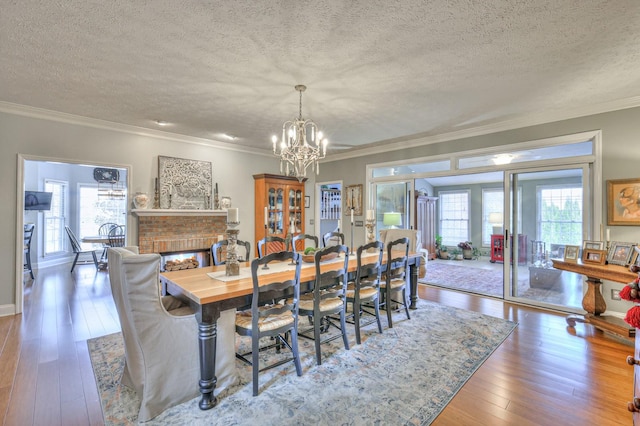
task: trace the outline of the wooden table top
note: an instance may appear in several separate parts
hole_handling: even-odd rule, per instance
[[[188,269],[176,271],[164,272],[160,274],[165,281],[171,293],[175,295],[180,294],[201,305],[251,295],[253,290],[253,283],[251,277],[225,281],[212,278],[207,273],[225,271],[225,265]],[[311,263],[302,263],[300,282],[309,282],[315,280],[315,266]],[[265,282],[274,281],[284,275],[288,276],[287,272],[275,272],[262,275],[259,279]],[[349,257],[348,272],[355,272],[357,268],[357,260],[355,255]],[[329,262],[322,265],[324,270],[339,269],[343,262]],[[415,258],[421,255],[413,252],[410,256],[410,263],[414,263]],[[240,263],[240,267],[250,267],[250,262]],[[383,264],[386,258],[386,253],[383,258]]]
[[[582,274],[594,278],[607,280],[620,283],[628,283],[634,280],[638,275],[630,271],[627,267],[616,265],[611,265],[585,264],[580,261],[576,262],[566,262],[561,260],[553,259],[552,260],[554,268]]]

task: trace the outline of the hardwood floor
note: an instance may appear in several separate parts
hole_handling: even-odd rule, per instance
[[[634,353],[632,348],[588,326],[578,323],[575,333],[566,330],[565,314],[558,314],[447,290],[419,285],[420,297],[444,304],[517,321],[519,326],[477,371],[435,421],[433,425],[631,425],[633,420],[625,405],[632,397],[632,368],[625,363],[626,356]],[[68,265],[38,271],[35,282],[26,284],[24,314],[0,318],[0,418],[4,425],[97,425],[104,424],[86,343],[86,339],[119,331],[119,324],[111,296],[106,272],[96,272],[92,265],[79,265],[71,275]]]

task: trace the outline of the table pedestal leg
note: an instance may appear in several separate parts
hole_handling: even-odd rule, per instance
[[[219,311],[211,306],[205,305],[199,308],[196,314],[196,318],[198,322],[199,338],[199,351],[200,373],[199,388],[202,395],[202,398],[199,404],[200,409],[205,410],[213,408],[217,403],[217,399],[214,394],[214,392],[217,382],[217,378],[215,374],[216,347],[217,333],[217,320],[219,317]]]
[[[410,304],[409,309],[413,309],[413,310],[417,309],[417,298],[418,300],[417,292],[417,288],[420,264],[422,257],[420,256],[415,258],[415,264],[411,265],[409,269],[410,269]]]
[[[575,327],[576,323],[590,324],[603,331],[608,332],[625,339],[627,343],[632,343],[635,335],[635,329],[627,324],[620,318],[602,315],[606,310],[606,303],[601,293],[602,282],[599,278],[587,277],[587,291],[583,297],[582,304],[583,309],[587,312],[585,315],[578,315],[574,314],[567,316],[566,321],[569,327]]]

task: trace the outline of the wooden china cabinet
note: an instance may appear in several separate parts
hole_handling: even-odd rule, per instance
[[[428,250],[428,260],[432,260],[435,259],[436,251],[435,243],[436,231],[436,202],[439,197],[434,197],[419,195],[417,195],[415,202],[415,229],[420,232],[422,247]]]
[[[265,224],[266,226],[266,235],[286,239],[305,232],[304,225],[304,202],[305,198],[304,191],[304,182],[299,182],[297,178],[293,177],[268,174],[258,174],[253,176],[255,188],[255,239],[256,249],[258,241],[265,237]],[[269,244],[268,252],[285,250],[284,244],[274,242]]]

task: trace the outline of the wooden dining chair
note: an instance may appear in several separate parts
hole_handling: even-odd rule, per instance
[[[275,236],[268,236],[258,241],[257,250],[258,248],[258,257],[262,257],[266,254],[283,251],[287,251],[289,246],[289,240],[281,237]]]
[[[211,250],[212,260],[213,266],[223,265],[227,262],[223,259],[222,254],[223,248],[226,248],[228,245],[228,240],[225,239],[217,242],[212,245]],[[238,255],[238,261],[243,262],[251,260],[251,246],[249,242],[247,241],[236,240],[237,246],[243,247],[244,253],[242,256]]]
[[[343,245],[345,240],[344,234],[340,232],[334,231],[327,233],[323,235],[323,247],[327,247],[333,245]]]
[[[385,273],[380,285],[380,290],[382,298],[380,305],[386,310],[389,328],[393,328],[392,317],[393,303],[404,306],[407,319],[410,319],[409,308],[406,291],[408,274],[408,257],[410,242],[409,238],[404,237],[387,243],[387,260]],[[400,298],[393,298],[393,295],[400,295]]]
[[[300,336],[314,340],[317,366],[322,364],[320,345],[342,337],[345,349],[350,349],[346,329],[346,297],[348,262],[348,248],[344,245],[337,245],[318,250],[314,254],[316,276],[313,286],[313,290],[301,296],[299,304],[299,315],[308,316],[312,322],[313,326],[304,330],[299,331]],[[325,258],[334,254],[343,258],[340,268],[323,272],[321,263]],[[328,331],[331,327],[340,330],[339,334],[328,335],[323,339],[321,334]],[[334,322],[332,315],[339,315],[339,325]]]
[[[108,235],[109,247],[125,247],[125,230],[124,226],[120,225],[115,225],[117,226],[111,228]]]
[[[270,253],[263,257],[254,259],[251,264],[253,287],[251,309],[236,313],[236,331],[240,336],[251,336],[251,352],[235,355],[240,359],[252,366],[253,396],[257,396],[259,389],[258,376],[260,372],[283,364],[290,361],[294,362],[298,376],[302,376],[302,371],[298,348],[298,305],[299,301],[301,261],[300,254],[287,251]],[[270,283],[259,282],[258,272],[261,267],[273,262],[280,262],[291,261],[295,263],[295,267],[278,274],[278,280]],[[260,368],[259,361],[259,353],[265,350],[274,348],[279,349],[286,346],[292,353],[292,357],[278,361]],[[259,340],[264,337],[273,337],[275,342],[261,348]],[[285,302],[283,296],[291,294],[291,298]],[[282,302],[273,304],[273,300],[279,300]],[[246,357],[251,354],[251,361]],[[291,337],[291,343],[287,340]]]
[[[118,224],[108,222],[101,225],[98,230],[98,235],[100,236],[104,236],[108,237],[110,232],[113,228],[118,226]],[[107,243],[103,243],[103,251],[100,260],[102,262],[106,262],[107,260],[107,250],[109,246],[109,244]]]
[[[361,344],[361,335],[360,331],[361,327],[372,323],[373,321],[361,324],[361,314],[368,314],[374,316],[377,323],[379,332],[382,333],[382,328],[379,311],[379,290],[381,278],[383,251],[383,243],[380,241],[374,241],[357,248],[357,267],[355,280],[348,283],[346,294],[347,302],[352,304],[352,316],[356,334],[356,340],[357,344]],[[374,312],[370,312],[369,308],[374,308]]]
[[[291,243],[291,248],[293,252],[304,252],[305,248],[310,247],[318,248],[318,237],[313,235],[307,234],[298,234],[292,238]]]
[[[24,259],[23,270],[28,271],[32,280],[34,279],[33,269],[31,263],[31,244],[34,231],[35,227],[34,223],[24,224],[24,240],[23,247]]]
[[[97,271],[99,268],[99,264],[94,250],[83,250],[82,246],[76,236],[70,228],[69,226],[65,226],[65,230],[69,238],[75,257],[71,269],[72,273],[76,265],[81,254],[90,253],[92,256],[94,264]]]

